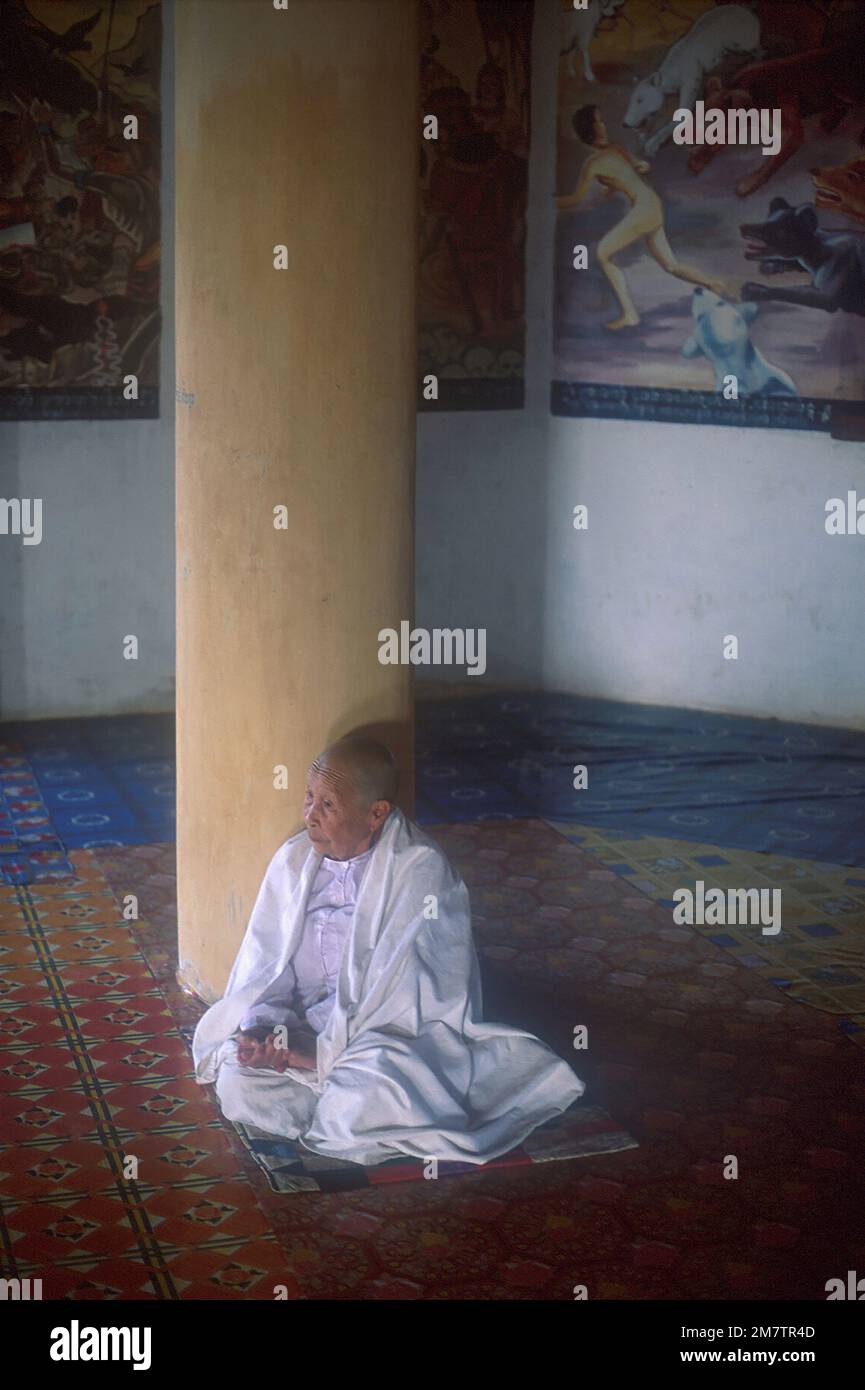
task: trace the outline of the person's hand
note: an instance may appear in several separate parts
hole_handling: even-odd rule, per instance
[[[289,1059],[285,1065],[306,1070],[315,1070],[317,1067],[317,1059],[313,1051],[303,1048],[294,1048],[285,1050]]]
[[[275,1049],[286,1059],[285,1066],[314,1070],[317,1066],[316,1045],[315,1036],[307,1028],[288,1034],[287,1047]]]
[[[244,1066],[259,1066],[263,1065],[262,1059],[265,1041],[254,1033],[240,1031],[237,1036],[237,1057],[240,1064]]]
[[[288,1068],[315,1069],[317,1062],[315,1057],[309,1050],[308,1044],[294,1044],[289,1039],[289,1045],[283,1046],[272,1033],[264,1042],[262,1060],[252,1065],[270,1067],[281,1073]]]
[[[240,1065],[255,1068],[269,1068],[283,1073],[288,1067],[313,1070],[318,1066],[314,1050],[303,1034],[290,1035],[288,1046],[280,1046],[273,1032],[268,1033],[263,1039],[250,1032],[240,1032],[237,1039],[237,1058]]]

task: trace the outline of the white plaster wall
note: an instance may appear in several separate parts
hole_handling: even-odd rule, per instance
[[[836,443],[823,434],[552,418],[549,411],[554,210],[555,99],[559,7],[556,0],[536,0],[532,144],[527,282],[527,411],[418,417],[418,623],[425,626],[488,626],[488,680],[616,698],[865,728],[865,537],[828,537],[823,526],[825,502],[855,487],[865,496],[865,446]],[[571,513],[578,502],[590,508],[589,531],[574,532]],[[729,633],[739,637],[739,661],[722,660],[722,638]],[[459,671],[438,669],[435,678],[459,680]]]
[[[163,57],[163,126],[161,419],[143,421],[0,422],[0,496],[43,498],[43,540],[39,546],[24,546],[18,537],[0,536],[0,712],[2,719],[167,710],[173,707],[174,665],[174,531],[173,36],[171,4],[166,2]],[[137,662],[122,659],[122,637],[137,634],[141,653]]]
[[[469,681],[478,690],[491,682],[865,727],[865,538],[827,537],[822,527],[825,500],[856,486],[865,495],[865,449],[833,442],[820,434],[556,419],[549,415],[557,0],[536,0],[527,292],[528,314],[527,408],[523,411],[421,415],[418,421],[416,622],[424,626],[488,627],[488,675]],[[162,419],[142,422],[0,423],[0,496],[42,496],[45,538],[38,548],[0,537],[0,715],[5,718],[171,709],[174,665],[173,109],[173,6],[165,3]],[[119,638],[131,631],[142,640],[139,662],[121,661]],[[590,505],[590,531],[574,533],[570,517],[577,501]],[[730,631],[740,637],[740,661],[721,660],[721,638]],[[460,680],[459,671],[438,668],[434,678]]]

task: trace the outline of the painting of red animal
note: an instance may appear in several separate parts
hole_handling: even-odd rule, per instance
[[[582,65],[559,64],[555,224],[554,354],[551,405],[554,415],[831,431],[865,396],[865,0],[676,0],[661,29],[652,0],[629,0],[617,13],[631,22],[593,35],[591,56],[596,82],[587,81]]]
[[[735,183],[735,191],[739,197],[747,197],[766,184],[801,147],[805,138],[805,121],[817,116],[820,131],[831,134],[865,99],[865,66],[862,62],[862,42],[848,41],[814,49],[798,55],[748,65],[737,73],[726,87],[718,77],[709,78],[706,90],[706,106],[718,109],[778,109],[781,113],[782,146],[774,156],[760,158],[754,169]],[[692,173],[700,173],[720,151],[720,147],[706,145],[695,151],[688,162]],[[865,130],[859,133],[859,142],[865,144]]]
[[[814,201],[817,207],[830,208],[865,223],[865,158],[856,158],[845,164],[833,167],[814,168],[810,170],[814,186]]]

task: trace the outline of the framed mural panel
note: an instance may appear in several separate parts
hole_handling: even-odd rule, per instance
[[[162,20],[159,0],[33,0],[2,0],[0,7],[0,420],[158,417],[160,323],[160,77]]]
[[[524,395],[524,267],[530,103],[530,46],[533,0],[421,0],[421,119],[435,118],[437,135],[421,141],[421,202],[418,288],[419,410],[520,409]],[[426,377],[435,377],[434,395],[423,389]]]
[[[582,11],[569,2],[561,16],[552,408],[554,414],[826,430],[847,438],[865,438],[865,6],[845,0],[764,0],[749,5],[709,0],[590,0]]]

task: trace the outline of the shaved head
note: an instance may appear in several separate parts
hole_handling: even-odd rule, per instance
[[[371,845],[393,808],[398,786],[398,770],[390,751],[377,741],[359,736],[350,736],[327,746],[312,763],[308,771],[304,815],[310,839],[317,850],[331,858],[344,860],[362,853]]]
[[[331,773],[335,781],[347,778],[364,809],[376,801],[383,800],[393,804],[397,793],[399,776],[393,756],[384,745],[374,740],[358,736],[350,736],[334,742],[321,752],[312,764],[312,770],[320,774]]]

